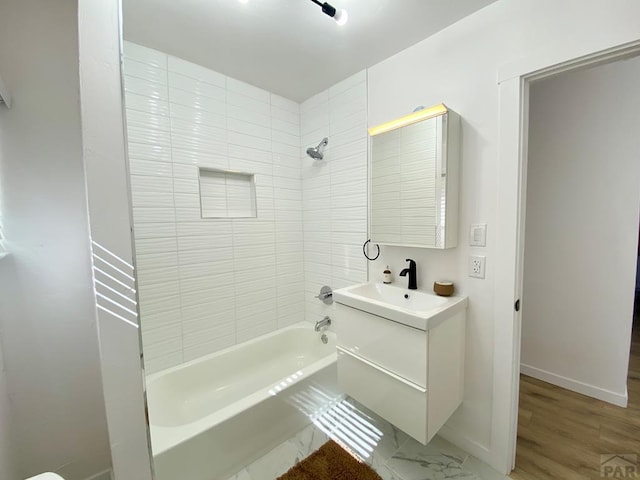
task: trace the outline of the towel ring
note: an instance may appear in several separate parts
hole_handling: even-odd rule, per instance
[[[367,244],[371,242],[370,238],[363,244],[362,250],[364,255],[367,260],[372,261],[377,259],[380,255],[380,248],[378,244],[375,244],[377,248],[377,252],[376,256],[372,258],[367,255],[367,249],[366,251]]]

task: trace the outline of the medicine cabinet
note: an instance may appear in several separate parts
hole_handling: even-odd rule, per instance
[[[460,159],[460,117],[444,105],[440,104],[369,129],[370,137],[370,193],[369,200],[371,241],[378,244],[441,249],[455,247],[457,242],[459,165]]]

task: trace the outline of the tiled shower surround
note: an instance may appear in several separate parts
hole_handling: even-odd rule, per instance
[[[301,106],[301,134],[302,146],[316,146],[325,136],[329,139],[323,161],[314,160],[303,153],[302,160],[302,185],[304,224],[304,255],[306,320],[315,321],[331,314],[332,308],[315,299],[323,285],[328,285],[335,289],[367,280],[367,263],[362,253],[362,246],[367,238],[367,103],[366,72],[363,71],[304,101]]]
[[[301,105],[198,65],[125,41],[125,84],[128,140],[139,295],[146,370],[149,374],[193,359],[303,320],[316,321],[326,314],[326,307],[315,298],[321,285],[341,286],[366,279],[366,264],[359,249],[366,236],[366,80],[364,71],[309,99]],[[257,214],[256,218],[201,218],[199,168],[254,174]],[[307,146],[316,145],[325,136],[330,137],[324,161],[315,163],[304,154]]]

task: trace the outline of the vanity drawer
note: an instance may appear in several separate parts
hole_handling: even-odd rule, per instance
[[[338,345],[349,352],[372,362],[424,388],[427,386],[427,332],[416,329],[340,304],[336,304],[334,319]]]
[[[373,366],[339,349],[338,354],[338,382],[340,387],[344,392],[411,436],[424,444],[427,440],[427,391],[416,385],[412,385],[383,371],[380,367]]]

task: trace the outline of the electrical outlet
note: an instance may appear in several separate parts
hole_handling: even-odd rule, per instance
[[[485,256],[471,255],[469,258],[469,276],[477,278],[485,278]]]

